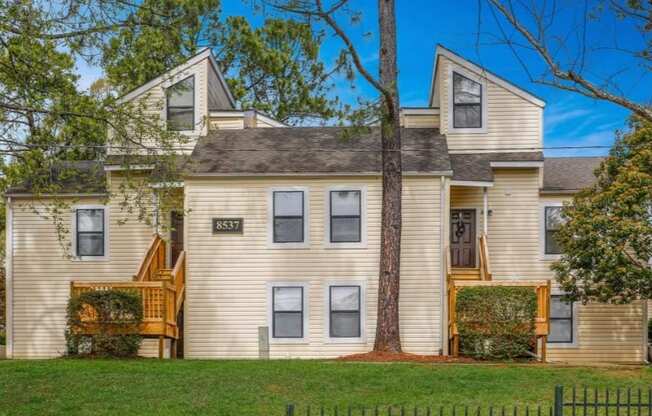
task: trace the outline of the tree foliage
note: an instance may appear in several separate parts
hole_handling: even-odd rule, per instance
[[[149,26],[127,26],[116,33],[103,49],[102,61],[110,84],[120,93],[128,91],[178,65],[205,47],[210,47],[214,52],[235,98],[242,108],[256,108],[285,123],[296,124],[307,119],[330,119],[338,116],[338,101],[328,97],[332,87],[331,77],[341,68],[336,62],[329,71],[320,59],[319,53],[322,37],[313,31],[310,25],[293,20],[267,18],[260,27],[252,27],[244,17],[232,16],[221,19],[219,0],[182,1],[178,0],[146,0],[138,12],[141,18],[157,23]],[[180,20],[170,16],[184,16]]]
[[[597,183],[576,195],[570,204],[564,208],[563,215],[567,221],[556,235],[563,252],[562,259],[553,266],[561,286],[572,298],[586,302],[593,301],[623,303],[642,298],[647,299],[652,298],[652,172],[652,123],[636,118],[631,123],[632,131],[619,138],[610,154],[597,171]]]

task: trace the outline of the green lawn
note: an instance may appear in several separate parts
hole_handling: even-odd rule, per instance
[[[644,368],[566,368],[537,365],[370,364],[321,361],[181,361],[136,360],[130,361],[90,360],[60,360],[45,361],[0,361],[0,415],[213,415],[283,415],[286,403],[311,404],[346,404],[447,405],[459,403],[477,405],[550,404],[555,384],[571,385],[647,387],[652,384],[652,370]]]

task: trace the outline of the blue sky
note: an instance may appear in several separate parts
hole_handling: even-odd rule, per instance
[[[544,99],[547,103],[544,115],[545,130],[544,139],[545,146],[579,146],[610,145],[614,139],[614,130],[624,128],[629,112],[615,105],[586,98],[579,95],[532,83],[512,52],[504,45],[496,44],[494,36],[500,33],[494,17],[483,0],[434,1],[430,0],[397,1],[399,84],[402,106],[426,106],[427,102],[435,48],[440,43]],[[626,57],[609,52],[593,52],[587,62],[587,73],[597,80],[624,69],[617,78],[625,93],[638,100],[651,100],[652,78],[639,76],[642,72]],[[371,0],[359,1],[352,0],[350,4],[362,13],[362,20],[353,27],[343,18],[341,22],[353,39],[365,65],[375,74],[377,70],[378,47],[376,2]],[[635,31],[623,29],[623,23],[607,15],[589,25],[587,36],[591,45],[605,45],[617,37],[621,45],[637,46],[642,40]],[[352,103],[359,97],[374,97],[376,92],[359,77],[354,88],[343,79],[337,80],[334,92],[344,101]],[[223,2],[223,15],[246,15],[254,25],[260,24],[265,17],[254,11],[248,1],[232,0]],[[572,0],[560,1],[567,6],[559,16],[552,28],[562,34],[577,33],[572,28],[578,13]],[[326,63],[332,63],[342,46],[337,38],[327,37],[322,48],[322,57]],[[102,74],[98,68],[79,62],[78,68],[82,76],[80,85],[85,88]],[[546,155],[593,155],[607,153],[604,149],[562,150],[546,151]],[[544,68],[534,55],[525,55],[526,64],[538,75]],[[480,20],[480,43],[476,44]],[[568,41],[571,50],[574,42]]]

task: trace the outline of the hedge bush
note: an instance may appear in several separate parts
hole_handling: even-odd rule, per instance
[[[460,354],[480,359],[512,359],[530,356],[535,346],[535,321],[537,309],[537,295],[531,288],[494,286],[496,287],[467,287],[460,289],[457,295],[456,311],[460,341]]]
[[[143,320],[142,298],[137,292],[120,290],[102,290],[85,292],[79,295],[70,298],[67,309],[67,321],[66,338],[68,355],[77,356],[122,357],[136,357],[143,338],[138,335],[139,327]],[[97,319],[92,321],[84,321],[83,316],[90,310],[95,312]]]

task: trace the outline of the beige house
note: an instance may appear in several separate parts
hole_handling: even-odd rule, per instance
[[[144,356],[182,355],[186,358],[325,358],[370,351],[375,331],[380,229],[381,185],[379,132],[375,129],[351,140],[342,140],[342,129],[329,127],[290,128],[259,112],[238,110],[210,51],[203,51],[188,62],[122,97],[125,102],[144,102],[164,123],[190,137],[183,151],[191,163],[178,190],[186,214],[152,212],[154,226],[132,218],[115,196],[125,176],[117,149],[103,162],[79,163],[90,181],[68,194],[35,198],[28,187],[15,187],[7,196],[7,355],[14,358],[47,358],[64,354],[65,307],[71,292],[111,286],[137,288],[143,295],[146,313]],[[643,302],[625,306],[564,304],[548,267],[560,253],[554,239],[561,205],[576,191],[592,183],[599,158],[543,158],[543,100],[440,46],[437,50],[428,107],[402,109],[404,181],[400,324],[404,351],[420,354],[455,354],[457,334],[453,309],[456,288],[467,285],[518,285],[532,287],[539,295],[538,354],[550,362],[641,362],[645,361],[647,309]],[[69,240],[71,255],[67,255],[52,220],[40,214],[55,196],[71,203]],[[155,235],[161,222],[173,225],[160,238]],[[146,173],[151,167],[145,164],[137,168]]]

